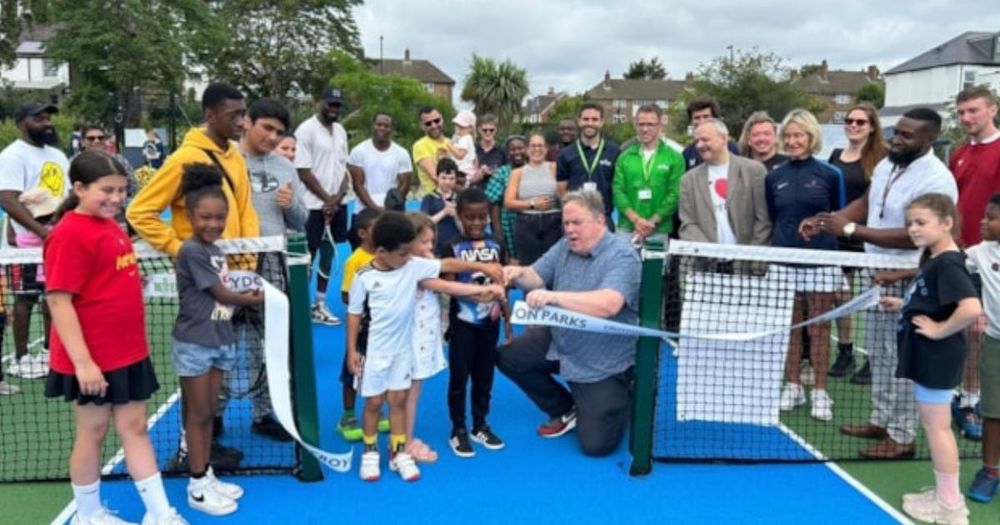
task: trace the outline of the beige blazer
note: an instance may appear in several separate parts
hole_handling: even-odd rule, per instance
[[[728,175],[727,212],[730,224],[738,244],[757,245],[769,245],[772,228],[765,199],[765,166],[759,162],[731,154]],[[679,205],[680,229],[678,235],[681,240],[718,243],[716,219],[708,180],[708,163],[703,163],[683,174]]]

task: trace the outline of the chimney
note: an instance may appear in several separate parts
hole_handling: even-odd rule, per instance
[[[555,95],[554,87],[549,85],[547,93],[550,97],[551,96]]]
[[[879,70],[876,65],[869,65],[867,69],[867,77],[872,81],[877,81],[881,75]]]
[[[795,69],[791,69],[790,72],[790,81],[794,82],[798,80],[799,76],[799,71]]]
[[[611,88],[610,83],[611,76],[610,75],[610,71],[606,69],[605,77],[604,75],[603,89],[608,90],[612,89]]]
[[[410,51],[407,47],[404,52],[404,63],[408,65],[411,61],[410,55]]]
[[[690,82],[694,80],[694,76],[693,72],[689,72],[691,71],[687,72],[685,76],[685,80],[686,82]]]
[[[822,79],[826,80],[828,77],[829,68],[828,67],[828,63],[826,59],[823,59],[820,65],[820,75]]]

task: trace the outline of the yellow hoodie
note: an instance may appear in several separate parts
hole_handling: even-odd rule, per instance
[[[153,247],[175,257],[183,241],[192,236],[192,229],[187,216],[184,197],[181,193],[181,184],[184,165],[195,163],[215,164],[205,150],[212,151],[225,170],[233,187],[223,178],[222,188],[227,197],[229,211],[222,239],[259,236],[259,224],[256,212],[252,204],[250,183],[246,163],[235,142],[231,141],[224,152],[201,128],[193,128],[185,136],[181,146],[167,158],[160,169],[133,199],[125,215],[134,229]],[[160,215],[169,206],[172,213],[170,226],[163,222]]]

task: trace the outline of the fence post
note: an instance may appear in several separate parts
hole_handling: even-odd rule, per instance
[[[319,445],[319,423],[312,332],[312,324],[310,319],[309,284],[309,257],[305,237],[301,235],[292,235],[288,239],[289,268],[290,342],[293,402],[295,421],[300,434],[305,441],[314,445]],[[301,481],[318,481],[324,478],[318,461],[309,453],[297,445],[296,449],[299,460],[299,466],[295,474]]]
[[[648,474],[652,469],[652,448],[654,424],[656,389],[660,340],[652,337],[641,337],[638,342],[636,355],[632,429],[630,440],[630,449],[633,459],[629,475],[636,476]],[[662,279],[666,246],[660,241],[647,241],[642,252],[642,270],[639,303],[640,324],[645,328],[661,329],[663,290]]]

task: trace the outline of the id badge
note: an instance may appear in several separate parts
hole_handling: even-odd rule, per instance
[[[649,189],[642,189],[638,191],[638,199],[641,200],[648,200],[652,199],[652,191]]]
[[[597,191],[597,184],[594,182],[585,182],[583,185],[583,190],[586,191]]]

